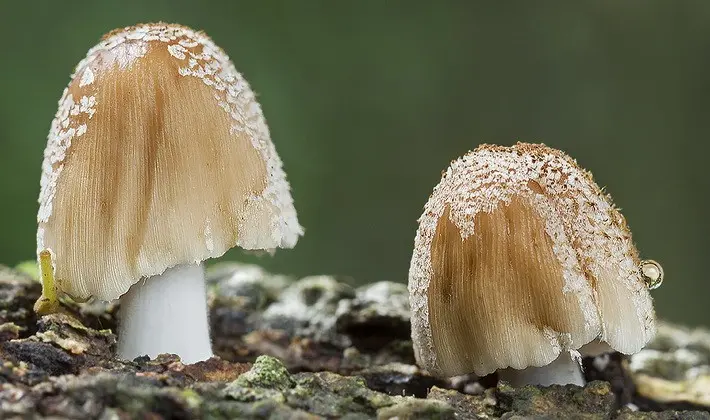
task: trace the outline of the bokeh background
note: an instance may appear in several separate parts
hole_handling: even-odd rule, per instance
[[[73,68],[105,31],[147,20],[177,22],[205,30],[231,57],[259,95],[280,155],[285,164],[301,221],[308,231],[295,249],[257,260],[232,250],[225,258],[256,261],[276,271],[302,275],[322,273],[339,274],[354,284],[386,279],[406,282],[417,219],[427,198],[449,161],[484,142],[510,144],[517,140],[541,141],[571,153],[611,193],[629,221],[642,256],[659,260],[666,270],[666,282],[654,293],[660,317],[690,324],[710,324],[708,262],[710,167],[708,138],[710,98],[710,1],[510,1],[506,2],[342,1],[73,1],[2,1],[0,14],[0,160],[0,263],[11,264],[34,257],[37,202],[42,152],[59,97]]]

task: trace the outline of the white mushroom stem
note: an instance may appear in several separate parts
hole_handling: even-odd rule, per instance
[[[499,379],[507,382],[514,387],[519,387],[527,385],[534,385],[547,386],[555,384],[562,385],[572,384],[582,386],[584,386],[585,382],[578,360],[573,358],[571,354],[567,352],[563,352],[558,358],[546,366],[538,367],[530,367],[520,370],[509,368],[498,371]]]
[[[139,356],[147,355],[153,358],[160,354],[167,353],[179,355],[184,363],[192,363],[208,359],[212,356],[209,329],[204,272],[202,265],[179,265],[168,269],[162,274],[144,279],[133,285],[126,294],[120,297],[118,348],[118,358],[131,360]]]

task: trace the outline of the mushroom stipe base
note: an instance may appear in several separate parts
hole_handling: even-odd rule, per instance
[[[521,387],[527,385],[532,385],[549,386],[555,384],[565,385],[570,384],[584,386],[585,382],[579,362],[572,357],[570,353],[566,352],[562,352],[556,360],[546,366],[538,367],[530,367],[520,370],[509,368],[498,371],[499,379],[508,383],[514,387]]]
[[[203,265],[179,265],[168,269],[162,274],[144,279],[133,285],[120,299],[118,347],[118,358],[131,360],[137,357],[147,355],[153,358],[163,353],[178,354],[184,363],[192,363],[210,358],[212,354],[209,332],[205,279]]]

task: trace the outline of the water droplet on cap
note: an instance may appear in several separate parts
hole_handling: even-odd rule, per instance
[[[657,262],[653,260],[644,260],[640,263],[639,267],[642,277],[647,286],[650,291],[657,288],[662,284],[664,275],[663,269],[661,265]]]

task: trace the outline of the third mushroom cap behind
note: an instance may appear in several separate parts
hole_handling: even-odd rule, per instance
[[[511,147],[484,145],[452,163],[433,192],[420,219],[409,274],[409,286],[412,311],[412,336],[418,363],[435,375],[452,376],[474,372],[482,376],[500,369],[499,376],[515,384],[584,383],[578,363],[580,352],[612,349],[628,354],[638,352],[655,333],[655,318],[647,281],[660,282],[662,275],[660,265],[651,266],[640,260],[624,218],[587,172],[561,151],[537,144],[519,143]]]

